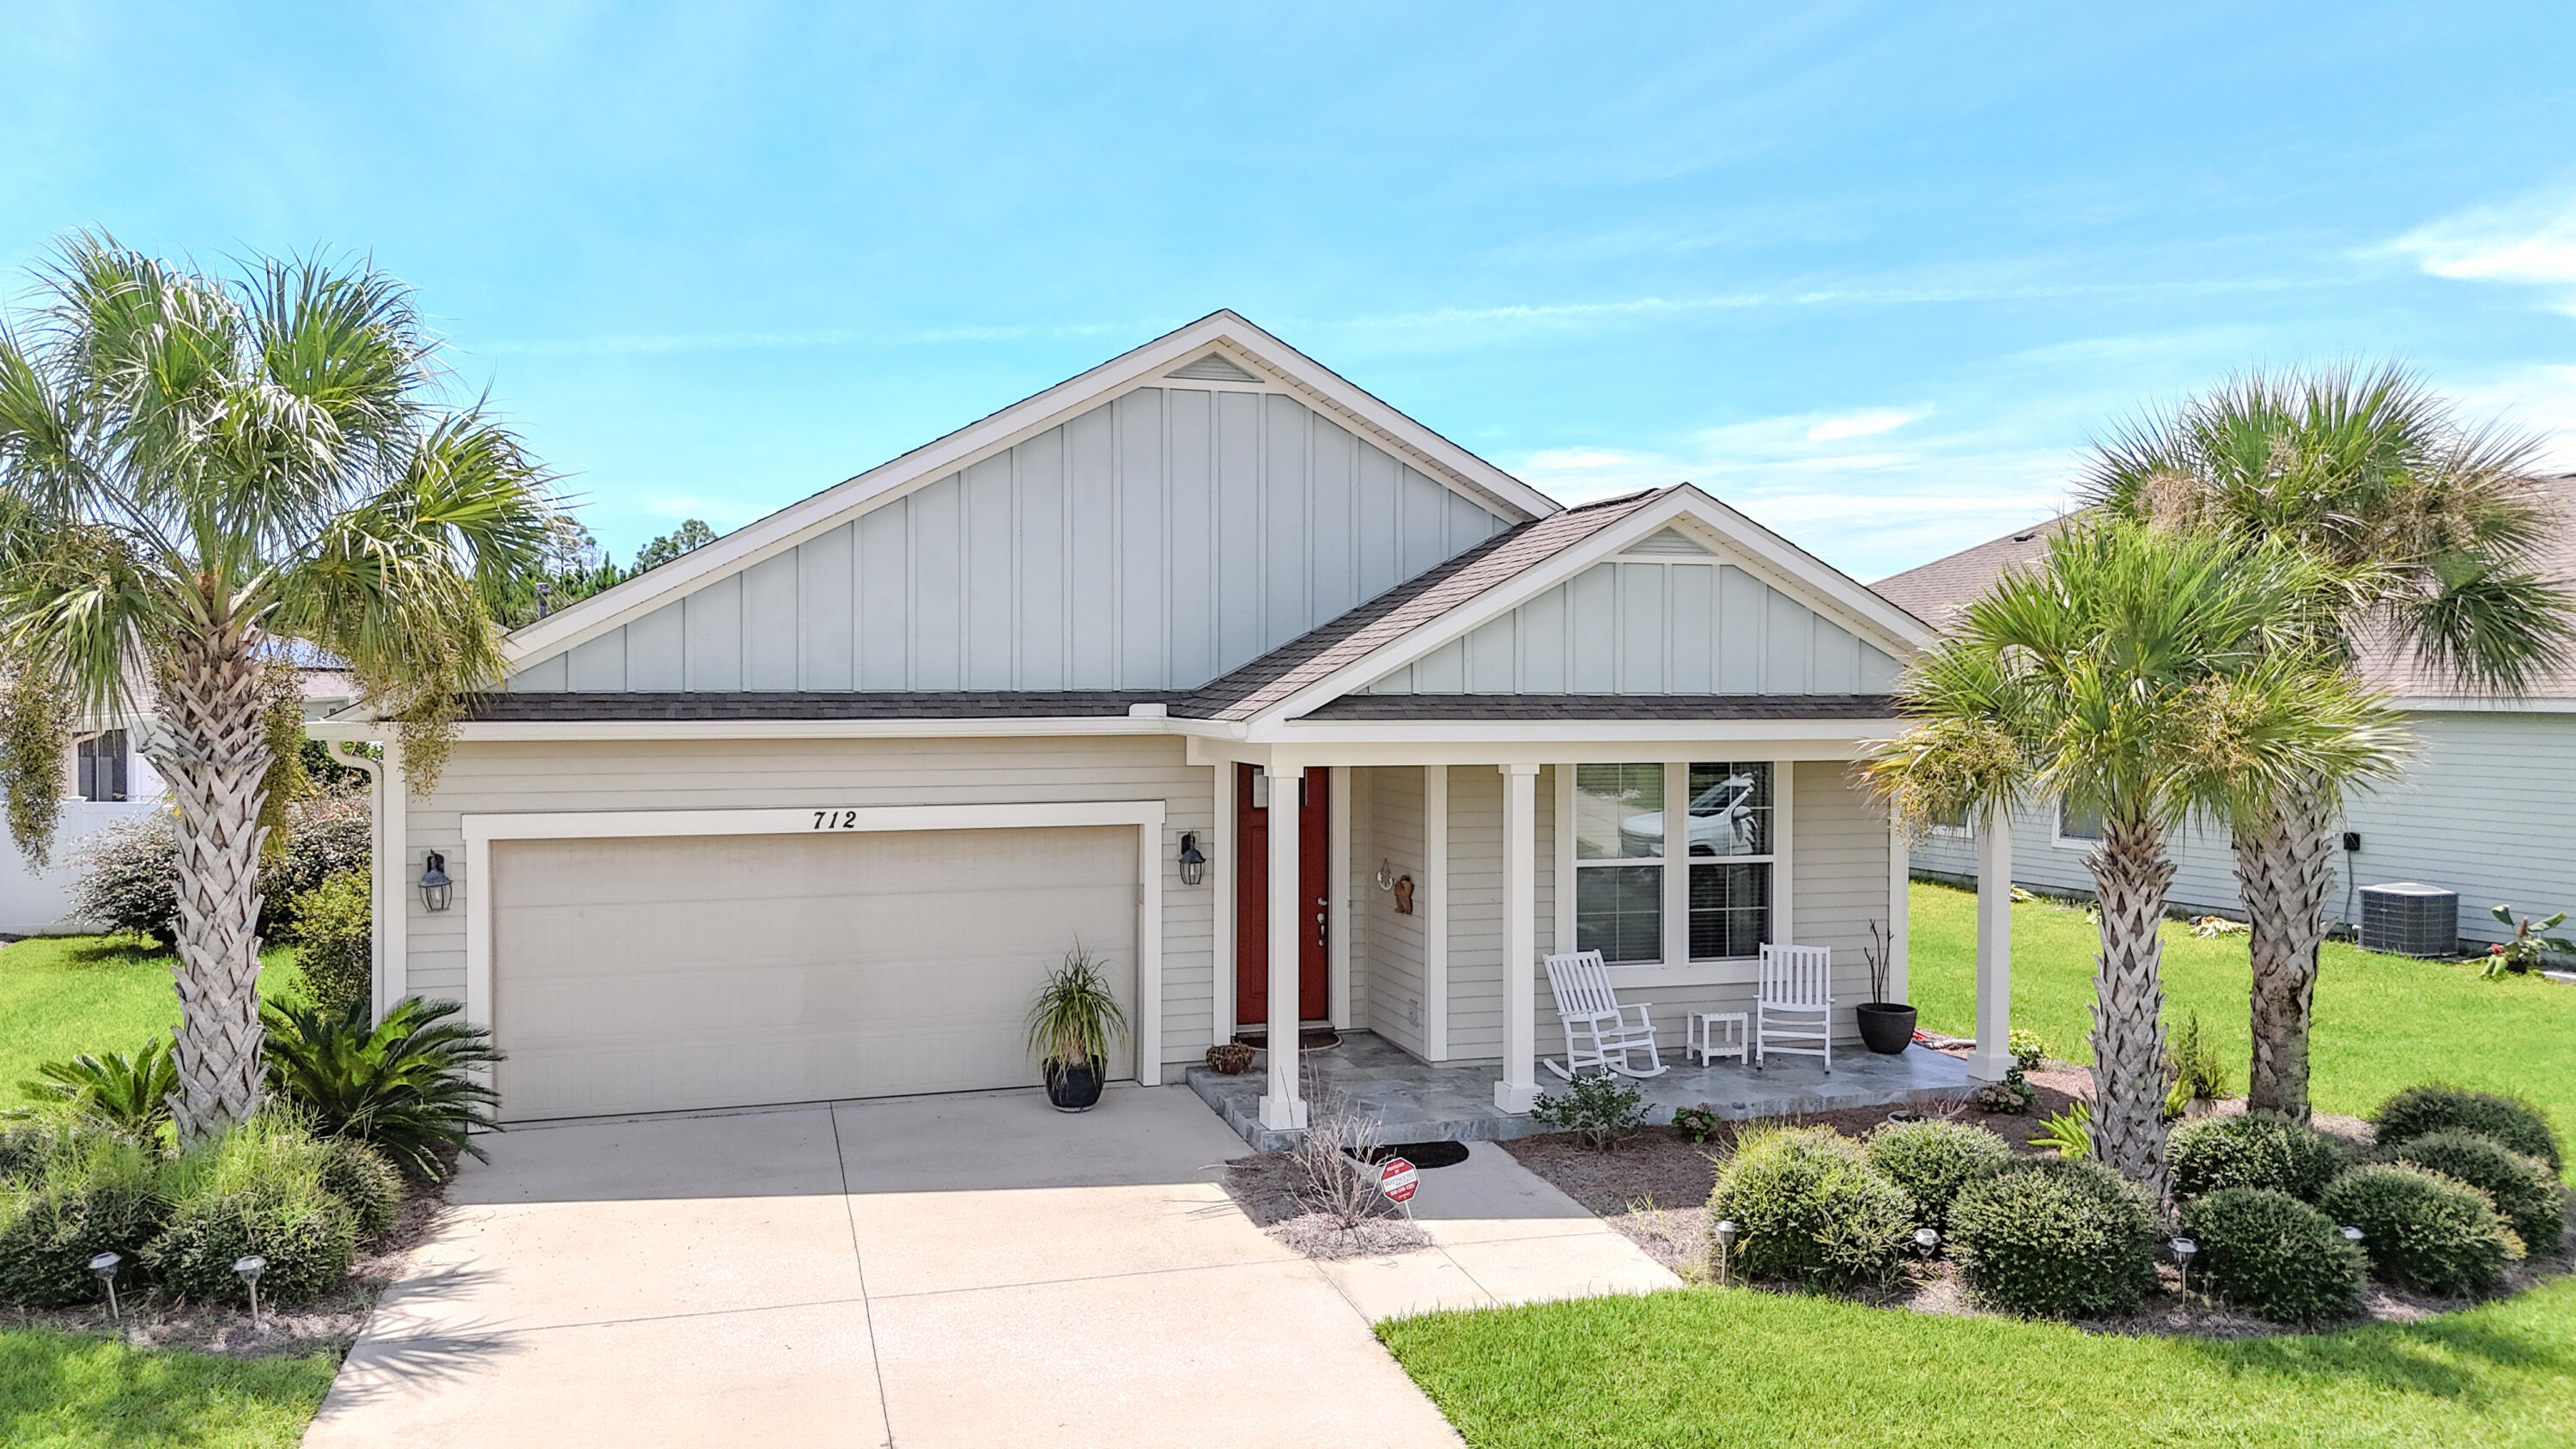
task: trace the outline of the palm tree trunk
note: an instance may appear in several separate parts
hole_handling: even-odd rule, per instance
[[[2248,1106],[2305,1120],[2308,1116],[2308,1044],[2320,946],[2325,933],[2324,908],[2333,883],[2331,825],[2323,802],[2312,792],[2300,792],[2263,817],[2240,823],[2234,843],[2241,898],[2248,914],[2252,980]]]
[[[2163,1039],[2159,928],[2173,871],[2160,830],[2151,824],[2113,819],[2105,821],[2103,838],[2087,860],[2095,880],[2099,911],[2099,940],[2095,1025],[2090,1038],[2095,1058],[2092,1145],[2098,1157],[2161,1199],[2165,1193]]]
[[[258,823],[271,753],[265,736],[260,671],[243,637],[229,631],[182,653],[161,674],[156,714],[160,727],[154,762],[176,797],[179,868],[176,983],[182,1016],[174,1050],[180,1085],[173,1112],[183,1141],[199,1141],[259,1109],[263,1087],[257,923],[261,902],[257,878],[265,829]]]

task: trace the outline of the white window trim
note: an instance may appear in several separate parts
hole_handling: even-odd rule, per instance
[[[1749,984],[1757,978],[1758,956],[1690,960],[1688,953],[1688,771],[1693,761],[1664,761],[1665,856],[1579,859],[1574,845],[1575,774],[1581,763],[1636,763],[1612,761],[1571,762],[1559,766],[1557,836],[1562,872],[1558,878],[1556,935],[1560,953],[1576,949],[1578,877],[1583,869],[1625,865],[1654,865],[1663,870],[1661,938],[1662,960],[1609,964],[1615,985],[1636,987]],[[1768,863],[1772,865],[1771,933],[1775,941],[1794,941],[1791,906],[1792,816],[1796,761],[1773,759],[1772,852],[1766,856],[1709,858],[1709,862]],[[1673,870],[1669,846],[1677,839],[1685,844],[1681,870]]]
[[[2062,797],[2051,800],[2049,808],[2050,842],[2053,848],[2072,850],[2089,850],[2100,843],[2098,837],[2068,836],[2062,830],[2065,813],[2065,802]]]
[[[466,850],[465,870],[457,889],[467,917],[466,1019],[489,1028],[493,1001],[491,894],[480,887],[491,878],[492,843],[504,840],[636,838],[687,836],[1131,826],[1138,828],[1135,1044],[1139,1085],[1160,1085],[1162,898],[1164,868],[1178,850],[1164,848],[1165,803],[1161,799],[1062,803],[853,807],[819,804],[792,808],[467,814],[461,820]],[[489,1068],[477,1074],[489,1086]]]
[[[1793,940],[1787,928],[1786,899],[1790,804],[1794,781],[1794,762],[1772,761],[1743,761],[1739,763],[1766,763],[1772,772],[1771,850],[1764,854],[1698,858],[1687,855],[1687,820],[1684,824],[1685,864],[1767,864],[1772,867],[1771,934],[1777,944]],[[1667,957],[1696,967],[1749,962],[1758,964],[1759,956],[1696,959],[1689,956],[1687,871],[1680,895],[1684,916]],[[1678,767],[1686,792],[1688,765]],[[1728,763],[1720,761],[1703,761],[1694,763]],[[1686,812],[1687,797],[1681,802]]]
[[[1687,765],[1664,762],[1660,767],[1663,772],[1664,854],[1654,856],[1581,858],[1572,847],[1572,809],[1569,802],[1565,832],[1572,869],[1569,897],[1579,898],[1581,873],[1588,869],[1651,866],[1661,869],[1660,945],[1661,959],[1649,962],[1609,962],[1612,971],[1629,971],[1665,965],[1674,955],[1674,873],[1668,867],[1676,807],[1673,782],[1678,769],[1686,780]],[[1571,782],[1581,763],[1568,768],[1567,796],[1580,796]],[[1570,905],[1567,915],[1569,932],[1576,917]],[[1584,762],[1635,765],[1642,762]]]

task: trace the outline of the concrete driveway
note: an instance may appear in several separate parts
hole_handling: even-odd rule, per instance
[[[1425,1178],[1423,1200],[1454,1173],[1436,1251],[1322,1269],[1259,1233],[1218,1187],[1222,1161],[1247,1149],[1185,1090],[1121,1089],[1091,1115],[1057,1115],[1037,1093],[1001,1093],[526,1128],[486,1139],[494,1160],[459,1175],[448,1218],[382,1300],[305,1441],[312,1446],[700,1445],[755,1442],[984,1446],[1036,1442],[1190,1446],[1458,1442],[1447,1424],[1370,1335],[1370,1319],[1415,1308],[1665,1286],[1670,1276],[1497,1151]]]

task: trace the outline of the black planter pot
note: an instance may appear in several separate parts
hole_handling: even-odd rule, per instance
[[[1098,1066],[1091,1063],[1068,1066],[1051,1060],[1044,1065],[1044,1078],[1049,1099],[1058,1110],[1068,1112],[1088,1111],[1100,1101],[1104,1085]]]
[[[1864,1044],[1874,1053],[1890,1055],[1900,1054],[1910,1046],[1918,1012],[1910,1004],[1873,1002],[1859,1004],[1856,1008],[1859,1030]]]

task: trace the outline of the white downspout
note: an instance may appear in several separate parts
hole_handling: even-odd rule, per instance
[[[394,877],[394,863],[389,857],[382,762],[357,752],[359,742],[335,740],[330,747],[334,763],[363,771],[369,778],[371,821],[371,999],[373,1016],[380,1021],[391,1004],[387,999],[388,979],[386,968],[388,937],[387,882]]]

